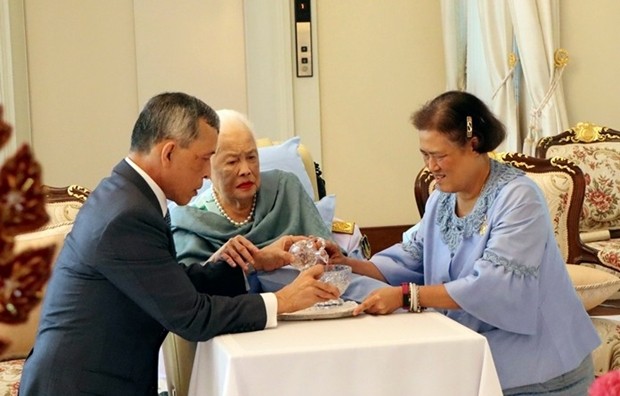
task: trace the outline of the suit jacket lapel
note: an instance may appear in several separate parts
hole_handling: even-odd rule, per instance
[[[137,172],[123,159],[114,167],[113,172],[118,174],[122,177],[128,179],[133,184],[137,186],[139,190],[143,193],[147,201],[152,204],[155,209],[159,212],[160,210],[160,205],[156,195],[148,184],[141,175]],[[170,227],[166,222],[164,218],[162,218],[162,222],[166,224],[166,230],[169,242],[169,250],[172,256],[176,258],[176,250],[174,245],[174,241]]]
[[[121,160],[115,167],[113,170],[114,173],[117,173],[121,176],[129,180],[132,184],[136,185],[139,189],[145,196],[150,203],[159,211],[159,202],[155,194],[148,184],[139,173],[136,172],[125,160]]]

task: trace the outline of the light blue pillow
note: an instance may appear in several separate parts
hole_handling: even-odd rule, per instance
[[[333,218],[335,214],[336,198],[335,194],[331,194],[325,196],[320,200],[314,203],[321,217],[327,226],[330,231],[332,227]]]
[[[264,171],[276,169],[287,171],[296,175],[300,181],[304,189],[313,200],[314,198],[314,192],[311,181],[302,161],[301,157],[298,152],[298,148],[300,141],[300,137],[293,137],[280,144],[258,148],[260,164],[260,170]]]

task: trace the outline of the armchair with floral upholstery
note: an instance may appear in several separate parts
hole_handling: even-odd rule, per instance
[[[541,139],[537,145],[537,157],[546,158],[559,156],[575,162],[582,170],[585,176],[585,196],[579,226],[581,238],[586,245],[593,249],[594,257],[590,260],[609,269],[620,271],[620,131],[588,123],[579,123],[574,127],[557,135]]]

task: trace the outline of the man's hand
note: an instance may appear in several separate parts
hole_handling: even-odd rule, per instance
[[[323,273],[324,269],[323,265],[314,265],[306,270],[302,271],[294,281],[275,293],[278,303],[277,314],[294,312],[311,306],[318,302],[326,301],[332,299],[337,299],[340,294],[338,289],[333,285],[322,282],[318,280]]]
[[[219,249],[214,253],[208,261],[211,262],[215,262],[219,260],[225,260],[231,267],[235,267],[238,265],[246,272],[251,270],[251,266],[255,266],[254,254],[260,251],[254,244],[243,236],[238,235],[227,241],[220,249]]]
[[[372,314],[387,314],[391,313],[402,306],[402,289],[397,286],[395,287],[391,286],[378,289],[374,291],[359,305],[354,309],[353,314],[355,316],[363,312],[366,312]]]

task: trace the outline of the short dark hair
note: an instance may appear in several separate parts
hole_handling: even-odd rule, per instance
[[[498,120],[484,103],[475,96],[469,93],[460,91],[448,91],[428,102],[412,115],[411,120],[414,126],[419,130],[433,130],[447,135],[449,139],[462,147],[467,143],[467,116],[472,118],[473,135],[478,138],[478,145],[473,149],[480,153],[486,153],[495,150],[504,139],[506,134],[504,125]]]
[[[145,153],[150,151],[154,145],[165,139],[175,139],[183,147],[187,147],[198,135],[198,120],[202,119],[219,133],[219,119],[217,113],[210,107],[199,99],[184,93],[174,92],[159,94],[149,100],[140,114],[134,126],[131,138],[131,151]]]

